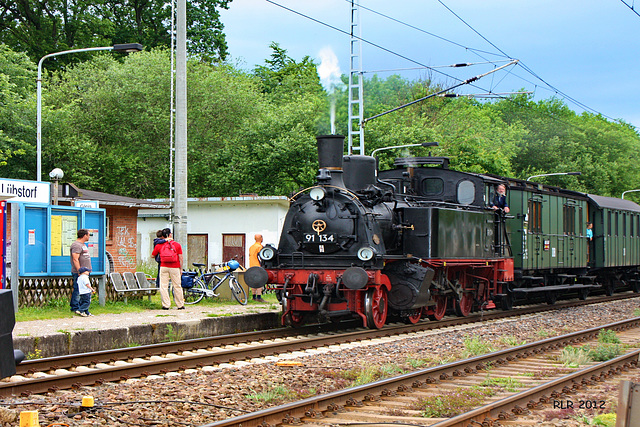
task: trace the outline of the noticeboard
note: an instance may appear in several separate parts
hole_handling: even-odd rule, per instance
[[[92,275],[105,274],[105,210],[101,209],[20,203],[19,269],[19,276],[70,276],[71,270],[69,247],[77,238],[77,230],[84,228],[89,230],[89,240],[86,244],[91,257]]]

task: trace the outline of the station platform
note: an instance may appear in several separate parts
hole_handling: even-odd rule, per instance
[[[280,326],[281,306],[276,303],[257,303],[250,300],[246,307],[239,304],[210,306],[204,305],[185,305],[185,310],[177,310],[174,305],[170,310],[152,309],[137,312],[100,314],[90,317],[75,316],[67,318],[16,322],[13,331],[13,341],[14,349],[20,349],[30,358],[52,357],[61,355],[81,353],[133,346],[243,332],[258,329],[268,329]]]

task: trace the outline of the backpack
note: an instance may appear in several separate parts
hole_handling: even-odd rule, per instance
[[[170,263],[175,263],[179,262],[179,258],[177,253],[170,240],[160,246],[159,254],[161,263],[163,264]]]

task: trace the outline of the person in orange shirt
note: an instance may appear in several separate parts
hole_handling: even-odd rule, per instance
[[[263,238],[261,234],[257,234],[253,237],[255,238],[255,242],[249,249],[249,267],[260,266],[258,255],[263,246],[262,244]],[[252,292],[252,299],[258,302],[265,302],[261,295],[262,295],[263,288],[251,288]]]

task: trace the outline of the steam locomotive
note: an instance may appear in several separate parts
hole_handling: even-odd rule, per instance
[[[318,136],[319,171],[316,185],[293,195],[277,248],[267,244],[260,253],[261,267],[251,267],[245,274],[246,284],[256,288],[269,284],[275,289],[282,306],[282,324],[297,326],[312,320],[337,320],[347,317],[360,317],[365,327],[380,328],[391,318],[415,324],[423,317],[439,321],[448,311],[465,317],[475,310],[499,308],[509,310],[517,302],[543,298],[552,305],[559,296],[575,295],[585,299],[591,291],[604,289],[607,294],[624,289],[640,290],[638,267],[640,263],[640,206],[627,200],[596,196],[494,175],[466,173],[449,169],[449,159],[445,157],[396,158],[394,170],[378,171],[375,158],[361,155],[344,156],[344,136]],[[509,214],[487,207],[500,183],[509,187]],[[587,238],[584,225],[589,218],[594,225],[594,239]]]

